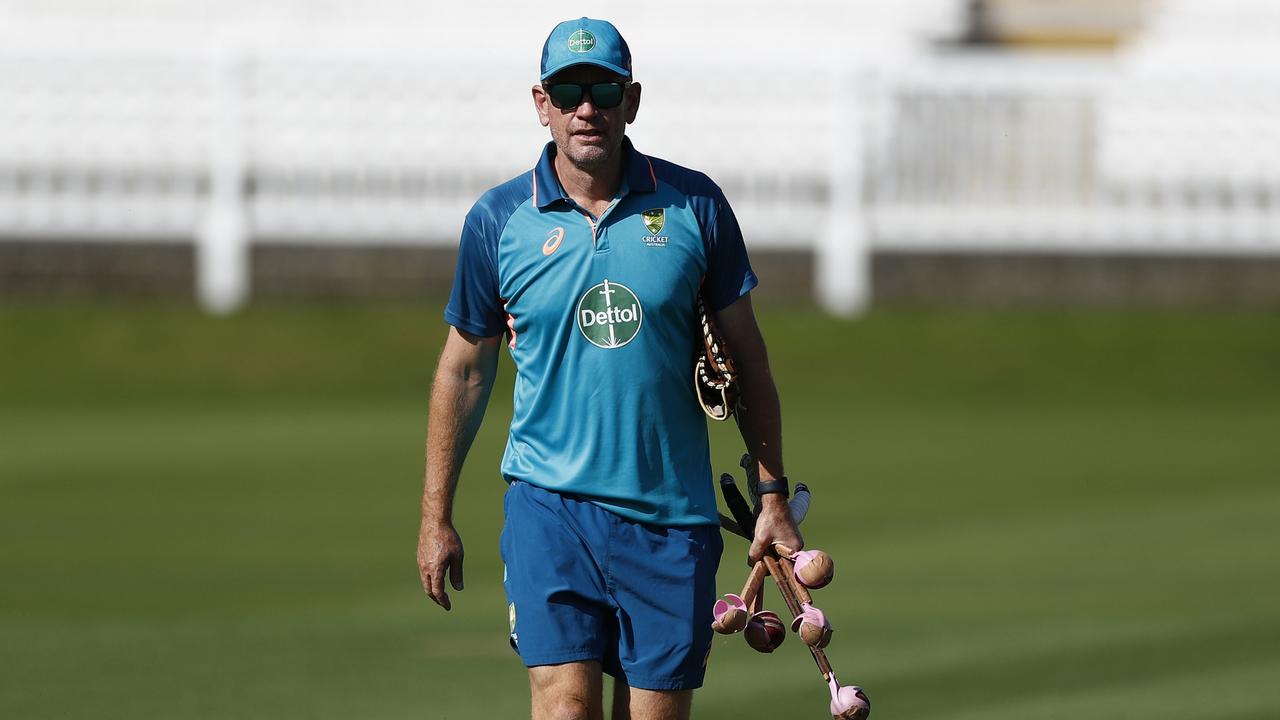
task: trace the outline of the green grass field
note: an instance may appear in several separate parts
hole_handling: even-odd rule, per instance
[[[520,718],[528,712],[524,670],[508,647],[497,546],[503,485],[495,473],[510,408],[510,360],[458,492],[458,523],[467,548],[467,587],[446,615],[422,594],[414,562],[427,388],[443,327],[437,306],[371,304],[259,305],[232,319],[208,318],[183,305],[113,302],[19,303],[0,305],[0,718]],[[784,403],[788,474],[813,486],[816,506],[804,528],[809,543],[835,555],[837,581],[816,596],[837,629],[830,653],[842,681],[866,686],[881,719],[1020,720],[1066,718],[1263,720],[1280,717],[1280,318],[1264,311],[878,311],[858,323],[839,323],[797,307],[761,315]],[[796,637],[767,657],[731,637],[717,639],[697,718],[826,718],[826,690]],[[737,591],[745,571],[745,543],[728,538],[721,589]],[[714,429],[716,469],[733,469],[739,445],[729,428]]]

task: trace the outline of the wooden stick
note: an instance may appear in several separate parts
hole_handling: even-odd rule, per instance
[[[752,601],[748,605],[750,612],[754,614],[764,610],[764,597],[765,593],[764,578],[768,571],[762,559],[753,566],[751,576],[749,576],[749,580],[754,577],[755,583]]]
[[[783,573],[778,560],[770,554],[766,554],[763,561],[774,580],[784,601],[793,617],[799,617],[803,611],[797,599],[791,584]]]
[[[746,605],[750,608],[754,600],[761,592],[766,571],[765,565],[763,561],[759,561],[753,567],[742,590],[740,596]]]
[[[825,681],[829,682],[833,675],[833,671],[829,661],[827,658],[823,649],[818,648],[808,647]]]
[[[783,571],[792,582],[792,586],[796,594],[799,601],[803,604],[807,604],[812,605],[812,598],[808,588],[801,583],[795,580],[794,563],[789,557],[780,557],[780,563]]]
[[[803,611],[797,598],[803,592],[807,597],[807,589],[798,590],[799,583],[795,581],[793,575],[785,573],[778,560],[771,555],[766,555],[764,560],[784,600],[794,617],[800,616]],[[825,680],[829,682],[833,674],[833,670],[823,649],[807,646]]]

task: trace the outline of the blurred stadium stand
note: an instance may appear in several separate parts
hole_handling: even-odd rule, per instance
[[[966,42],[985,43],[1038,48],[1058,46],[1076,48],[1085,47],[1114,48],[1142,27],[1151,0],[969,0],[966,4]]]
[[[633,44],[645,105],[631,134],[641,150],[708,171],[724,187],[770,277],[839,311],[857,311],[870,296],[892,298],[1124,299],[1141,297],[1280,301],[1280,54],[1274,42],[1280,9],[1265,0],[1167,0],[1163,3],[1023,0],[977,3],[942,0],[805,3],[802,9],[716,0],[704,3],[655,2],[608,12]],[[98,291],[118,285],[156,294],[196,289],[211,310],[233,309],[250,294],[446,292],[453,248],[465,211],[483,190],[529,168],[545,138],[527,99],[541,42],[557,17],[522,3],[431,5],[399,1],[269,3],[54,0],[32,3],[0,0],[0,293]]]

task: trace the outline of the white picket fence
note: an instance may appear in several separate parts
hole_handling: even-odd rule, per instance
[[[642,116],[630,132],[641,150],[705,170],[727,190],[753,247],[813,248],[819,300],[835,312],[856,313],[870,298],[866,258],[876,250],[909,250],[1271,255],[1280,252],[1280,88],[1270,67],[1151,69],[1124,57],[1031,57],[918,50],[907,53],[832,52],[830,62],[760,62],[746,49],[735,57],[706,58],[691,75],[687,59],[669,55],[644,63]],[[530,167],[546,134],[534,121],[528,94],[531,74],[524,56],[458,63],[451,48],[385,50],[368,41],[320,51],[315,44],[271,45],[215,41],[190,48],[175,42],[111,48],[0,46],[0,238],[97,239],[108,242],[191,241],[197,245],[198,296],[212,312],[230,311],[247,301],[250,243],[447,244],[455,242],[464,213],[481,191]]]

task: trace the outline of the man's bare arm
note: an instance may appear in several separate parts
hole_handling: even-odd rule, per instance
[[[757,459],[760,482],[779,479],[784,476],[781,441],[781,414],[779,397],[770,369],[765,343],[755,318],[749,293],[715,314],[717,325],[731,352],[738,372],[741,402],[737,415],[740,431],[749,451]],[[754,565],[773,544],[781,544],[793,550],[802,549],[803,541],[793,521],[785,498],[778,494],[769,494],[762,497],[761,513],[756,522],[754,539],[749,551],[748,562]]]
[[[482,338],[451,327],[436,370],[431,392],[426,449],[426,462],[422,514],[417,554],[420,575],[427,594],[447,611],[451,608],[451,601],[444,585],[446,571],[455,590],[463,590],[463,547],[452,521],[453,498],[465,457],[480,426],[496,372],[501,336]]]

